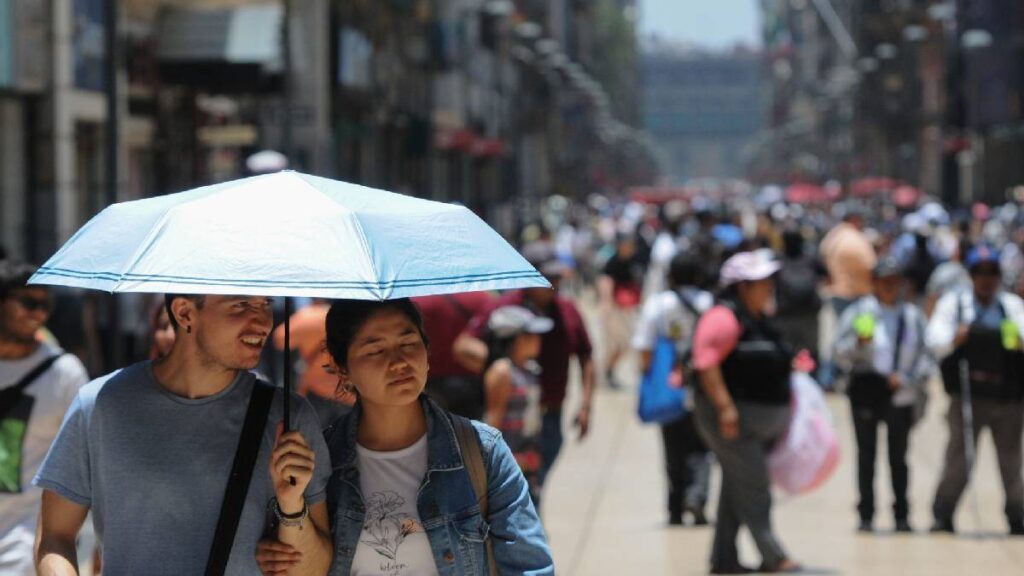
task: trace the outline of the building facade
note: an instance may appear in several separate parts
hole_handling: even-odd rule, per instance
[[[761,77],[762,71],[760,54],[742,48],[726,53],[711,53],[685,48],[653,48],[643,53],[641,68],[643,126],[660,146],[668,175],[676,183],[681,184],[689,180],[708,178],[738,178],[746,175],[748,160],[746,152],[749,143],[762,130],[764,102]]]

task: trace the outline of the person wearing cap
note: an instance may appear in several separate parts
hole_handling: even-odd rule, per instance
[[[999,251],[987,244],[980,244],[969,251],[964,262],[972,278],[972,291],[947,294],[939,300],[926,332],[926,343],[940,362],[944,386],[951,398],[948,420],[950,431],[942,477],[936,492],[933,507],[935,532],[954,532],[953,516],[958,502],[967,483],[979,432],[989,427],[994,442],[1005,492],[1005,511],[1011,535],[1024,536],[1024,480],[1022,476],[1022,436],[1024,432],[1024,347],[1024,302],[1020,297],[1002,290]],[[972,425],[968,427],[964,420],[969,417]]]
[[[688,352],[694,328],[701,314],[709,310],[715,301],[711,294],[698,288],[703,263],[695,253],[686,252],[675,255],[670,262],[668,272],[668,288],[651,296],[644,304],[632,341],[633,348],[639,352],[641,374],[650,370],[658,339],[667,338],[674,342],[680,358]],[[665,467],[668,483],[668,508],[670,525],[682,525],[684,512],[691,514],[695,526],[708,524],[704,511],[708,498],[711,458],[707,447],[698,434],[693,418],[690,414],[660,426],[663,440]],[[688,381],[682,380],[682,384],[689,385]],[[676,368],[682,373],[683,366]]]
[[[711,556],[711,574],[743,573],[749,569],[740,565],[736,542],[741,526],[747,527],[763,559],[761,570],[767,572],[791,572],[799,569],[782,548],[771,525],[771,490],[767,462],[769,448],[784,435],[790,420],[790,376],[794,353],[767,318],[767,312],[772,306],[774,287],[773,276],[781,267],[768,250],[739,252],[724,262],[720,275],[721,302],[702,316],[697,325],[693,345],[693,364],[701,384],[696,390],[694,411],[700,433],[721,464],[722,477],[715,533]]]
[[[926,383],[933,370],[933,364],[924,343],[925,321],[918,307],[904,300],[906,284],[902,267],[896,259],[891,257],[882,260],[874,270],[874,293],[859,299],[849,306],[839,320],[834,355],[839,368],[849,377],[848,391],[858,451],[858,473],[860,532],[872,532],[875,509],[874,480],[878,427],[881,422],[886,426],[889,465],[894,496],[895,528],[897,532],[911,532],[907,494],[909,474],[906,459],[910,431],[923,405]]]
[[[427,394],[444,409],[453,413],[476,420],[482,419],[484,411],[484,394],[481,374],[471,371],[458,362],[453,353],[453,344],[471,319],[488,305],[495,297],[488,292],[467,292],[461,293],[425,296],[412,298],[420,310],[428,338],[431,343],[429,354],[430,373],[426,387]]]
[[[539,477],[541,467],[540,438],[541,418],[539,372],[536,361],[541,345],[541,336],[551,331],[554,325],[551,319],[537,315],[523,306],[504,306],[493,311],[487,322],[489,357],[484,376],[486,399],[485,422],[500,430],[528,482],[535,507],[539,507],[541,488]]]
[[[573,302],[559,293],[560,282],[567,271],[565,264],[557,259],[552,250],[535,249],[532,253],[524,253],[525,258],[548,279],[554,289],[532,288],[509,291],[493,301],[472,319],[454,343],[453,348],[457,360],[475,373],[483,374],[490,352],[486,342],[487,324],[493,311],[507,305],[523,306],[538,315],[550,318],[553,323],[552,329],[541,336],[541,347],[536,360],[541,370],[540,374],[542,423],[541,428],[542,465],[538,479],[540,486],[557,458],[563,442],[562,415],[569,375],[569,366],[574,357],[578,360],[581,371],[582,399],[574,420],[581,440],[588,435],[595,380],[590,339],[580,313]]]

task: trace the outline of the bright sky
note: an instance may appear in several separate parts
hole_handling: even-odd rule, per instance
[[[758,13],[758,0],[640,0],[640,26],[643,37],[655,33],[664,38],[694,43],[711,48],[728,48],[741,41],[751,45],[760,45],[760,17]]]

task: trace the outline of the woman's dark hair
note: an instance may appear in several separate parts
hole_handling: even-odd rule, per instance
[[[797,230],[788,230],[783,233],[782,238],[784,247],[783,251],[786,257],[790,259],[797,259],[804,255],[804,236]]]
[[[486,373],[495,362],[503,358],[508,357],[519,334],[508,337],[498,337],[488,330],[484,338],[488,351],[488,356],[486,360],[483,372]]]
[[[668,276],[669,284],[674,290],[686,286],[697,286],[702,283],[703,267],[701,260],[695,253],[687,252],[679,252],[671,261],[669,267]]]
[[[328,352],[339,366],[347,366],[348,353],[355,336],[370,317],[383,310],[395,310],[405,315],[414,325],[420,334],[425,345],[429,347],[429,341],[424,328],[421,314],[417,306],[408,297],[394,300],[378,301],[343,299],[333,301],[326,317],[326,344]]]
[[[10,260],[0,260],[0,299],[5,298],[14,290],[26,287],[29,279],[37,270],[35,266],[27,263]]]
[[[739,304],[739,283],[733,283],[728,286],[721,288],[717,294],[717,301],[726,302],[734,304]]]

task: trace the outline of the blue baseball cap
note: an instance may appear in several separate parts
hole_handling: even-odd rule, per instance
[[[994,264],[998,267],[1000,264],[1000,255],[998,250],[986,243],[982,243],[972,248],[968,253],[964,261],[968,270],[973,270],[981,264]]]

